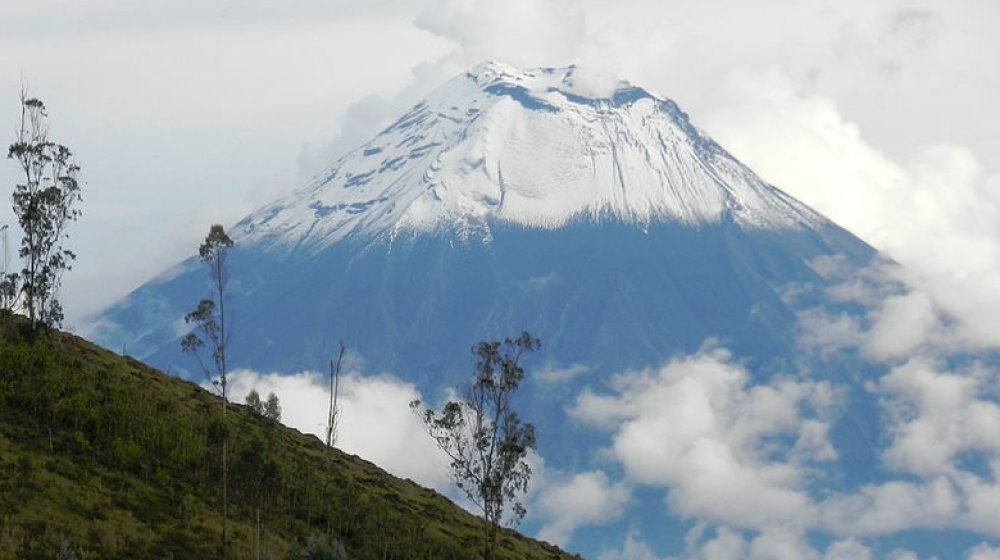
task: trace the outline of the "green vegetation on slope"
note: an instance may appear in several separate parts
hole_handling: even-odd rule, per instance
[[[222,423],[218,398],[195,385],[155,371],[136,361],[111,354],[77,337],[56,332],[29,341],[23,322],[7,317],[0,327],[0,560],[43,558],[220,558],[222,533],[219,450],[223,436],[229,435],[229,558],[473,559],[481,548],[480,521],[434,492],[389,475],[372,464],[323,445],[318,439],[269,421],[235,405]],[[571,558],[556,548],[505,530],[501,539],[500,558]]]

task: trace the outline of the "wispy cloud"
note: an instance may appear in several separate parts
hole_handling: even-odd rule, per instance
[[[587,365],[577,363],[566,367],[558,367],[550,365],[537,371],[534,375],[536,379],[545,383],[558,383],[568,381],[578,377],[591,369]]]

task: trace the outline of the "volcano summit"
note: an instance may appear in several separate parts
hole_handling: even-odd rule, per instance
[[[294,246],[303,245],[317,250],[349,236],[391,239],[401,234],[450,233],[461,238],[490,239],[491,223],[553,230],[574,222],[616,221],[640,226],[655,222],[674,222],[694,227],[731,220],[746,228],[814,227],[825,223],[818,215],[761,181],[691,125],[675,103],[657,98],[643,89],[623,84],[608,98],[590,98],[575,94],[574,68],[519,71],[497,63],[485,64],[443,86],[371,141],[347,156],[302,190],[259,211],[240,224],[245,242]]]

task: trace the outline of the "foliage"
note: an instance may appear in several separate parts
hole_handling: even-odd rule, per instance
[[[21,116],[16,138],[8,150],[8,158],[17,162],[23,175],[23,182],[15,185],[13,195],[13,209],[23,234],[18,254],[24,264],[20,274],[8,273],[0,281],[0,302],[4,311],[9,311],[19,304],[27,311],[32,329],[38,324],[47,327],[59,326],[64,316],[57,295],[63,272],[70,269],[76,254],[61,245],[67,236],[66,227],[80,216],[80,211],[75,206],[80,200],[79,169],[69,148],[49,140],[46,109],[44,103],[21,92]]]
[[[525,460],[528,449],[534,449],[536,441],[534,426],[521,421],[511,400],[525,374],[519,362],[524,353],[538,349],[541,342],[524,331],[518,338],[481,342],[472,349],[476,359],[474,381],[462,400],[448,402],[439,413],[430,408],[423,411],[425,426],[438,445],[450,458],[451,475],[457,486],[481,509],[486,520],[484,554],[486,558],[494,557],[498,529],[510,505],[509,520],[518,523],[526,512],[516,495],[526,492],[532,469]],[[421,402],[413,401],[410,406],[417,410]]]
[[[252,389],[245,398],[245,403],[249,410],[255,414],[263,417],[264,411],[264,406],[256,389]]]
[[[213,384],[220,387],[224,413],[226,408],[227,386],[227,351],[229,339],[226,330],[227,322],[226,305],[226,289],[228,282],[228,253],[234,244],[221,225],[216,224],[211,226],[205,241],[199,246],[199,257],[208,269],[213,284],[213,298],[201,299],[195,308],[185,316],[185,322],[194,326],[197,332],[189,332],[181,341],[182,350],[194,354],[204,374],[212,380]],[[202,360],[200,350],[207,345],[210,352],[211,361],[210,366]]]
[[[278,397],[273,393],[270,392],[264,405],[263,417],[273,422],[280,422],[282,413],[280,403]]]
[[[245,398],[245,404],[251,412],[268,420],[275,422],[280,422],[281,418],[281,407],[279,399],[273,392],[269,394],[266,400],[262,402],[259,394],[256,389],[252,389]]]
[[[222,440],[230,442],[232,493],[230,556],[253,559],[259,518],[261,558],[285,558],[303,549],[309,535],[325,535],[328,543],[340,543],[350,559],[474,559],[478,521],[436,493],[390,476],[371,464],[326,446],[318,439],[263,419],[242,406],[233,406],[224,422],[219,416],[219,398],[190,383],[160,374],[133,360],[100,349],[80,339],[54,331],[50,337],[30,337],[27,322],[16,318],[0,331],[0,560],[54,558],[66,542],[79,559],[184,558],[217,558],[222,528],[219,447]],[[557,549],[502,530],[498,554],[499,558],[569,558]]]
[[[212,346],[211,358],[218,372],[221,362],[221,341],[219,323],[216,317],[216,307],[214,301],[210,299],[202,299],[194,310],[185,315],[185,323],[194,324],[197,329],[201,331],[201,336],[194,332],[190,332],[181,339],[182,350],[194,354],[199,361],[199,365],[207,377],[212,380],[213,384],[217,384],[218,380],[213,376],[212,371],[203,363],[199,351],[206,345],[203,339],[208,339]]]

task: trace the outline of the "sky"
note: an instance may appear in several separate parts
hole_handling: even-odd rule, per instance
[[[600,469],[570,473],[540,467],[534,504],[544,538],[571,543],[575,530],[619,519],[635,486],[669,489],[668,507],[711,528],[691,537],[688,558],[762,558],[873,558],[863,539],[909,529],[951,526],[995,539],[966,551],[968,560],[998,559],[1000,486],[961,467],[963,453],[983,453],[1000,468],[999,373],[967,364],[956,370],[943,365],[951,355],[1000,348],[1000,124],[994,104],[1000,93],[1000,4],[991,0],[699,0],[506,0],[230,1],[0,0],[0,127],[12,140],[22,85],[48,105],[52,138],[72,148],[83,171],[83,215],[69,233],[79,262],[64,279],[63,298],[70,328],[194,252],[212,223],[233,224],[252,210],[296,188],[339,156],[368,139],[445,80],[486,59],[527,67],[577,65],[596,94],[624,79],[677,102],[696,124],[757,173],[867,241],[895,262],[860,278],[840,278],[837,262],[817,263],[817,269],[840,281],[839,299],[867,304],[871,312],[861,319],[817,311],[803,315],[803,345],[823,352],[855,347],[887,370],[869,389],[886,406],[889,440],[880,457],[902,480],[863,488],[853,494],[816,499],[802,483],[810,468],[836,455],[825,435],[838,388],[807,380],[783,380],[761,387],[722,349],[708,349],[643,372],[621,372],[606,390],[581,392],[568,414],[608,437],[607,459],[627,475],[619,479]],[[430,456],[404,406],[420,392],[388,373],[354,373],[346,381],[345,447],[431,486],[447,488],[439,463],[410,460]],[[321,378],[307,371],[290,377],[239,371],[233,391],[273,390],[300,403],[285,421],[318,434],[323,400]],[[658,558],[638,534],[630,533],[602,558]],[[709,465],[742,501],[711,499],[727,488],[705,487],[701,474]],[[688,458],[667,464],[647,439],[651,432]],[[761,455],[760,442],[779,434],[797,443],[773,456]],[[831,535],[827,548],[815,551],[802,538],[809,530]],[[0,167],[0,184],[13,185],[19,177],[10,163]],[[879,289],[885,277],[906,287],[899,292]],[[663,407],[657,403],[692,401],[703,408]],[[14,220],[4,205],[0,224]],[[391,426],[374,438],[373,425]],[[893,559],[915,558],[903,549]]]

